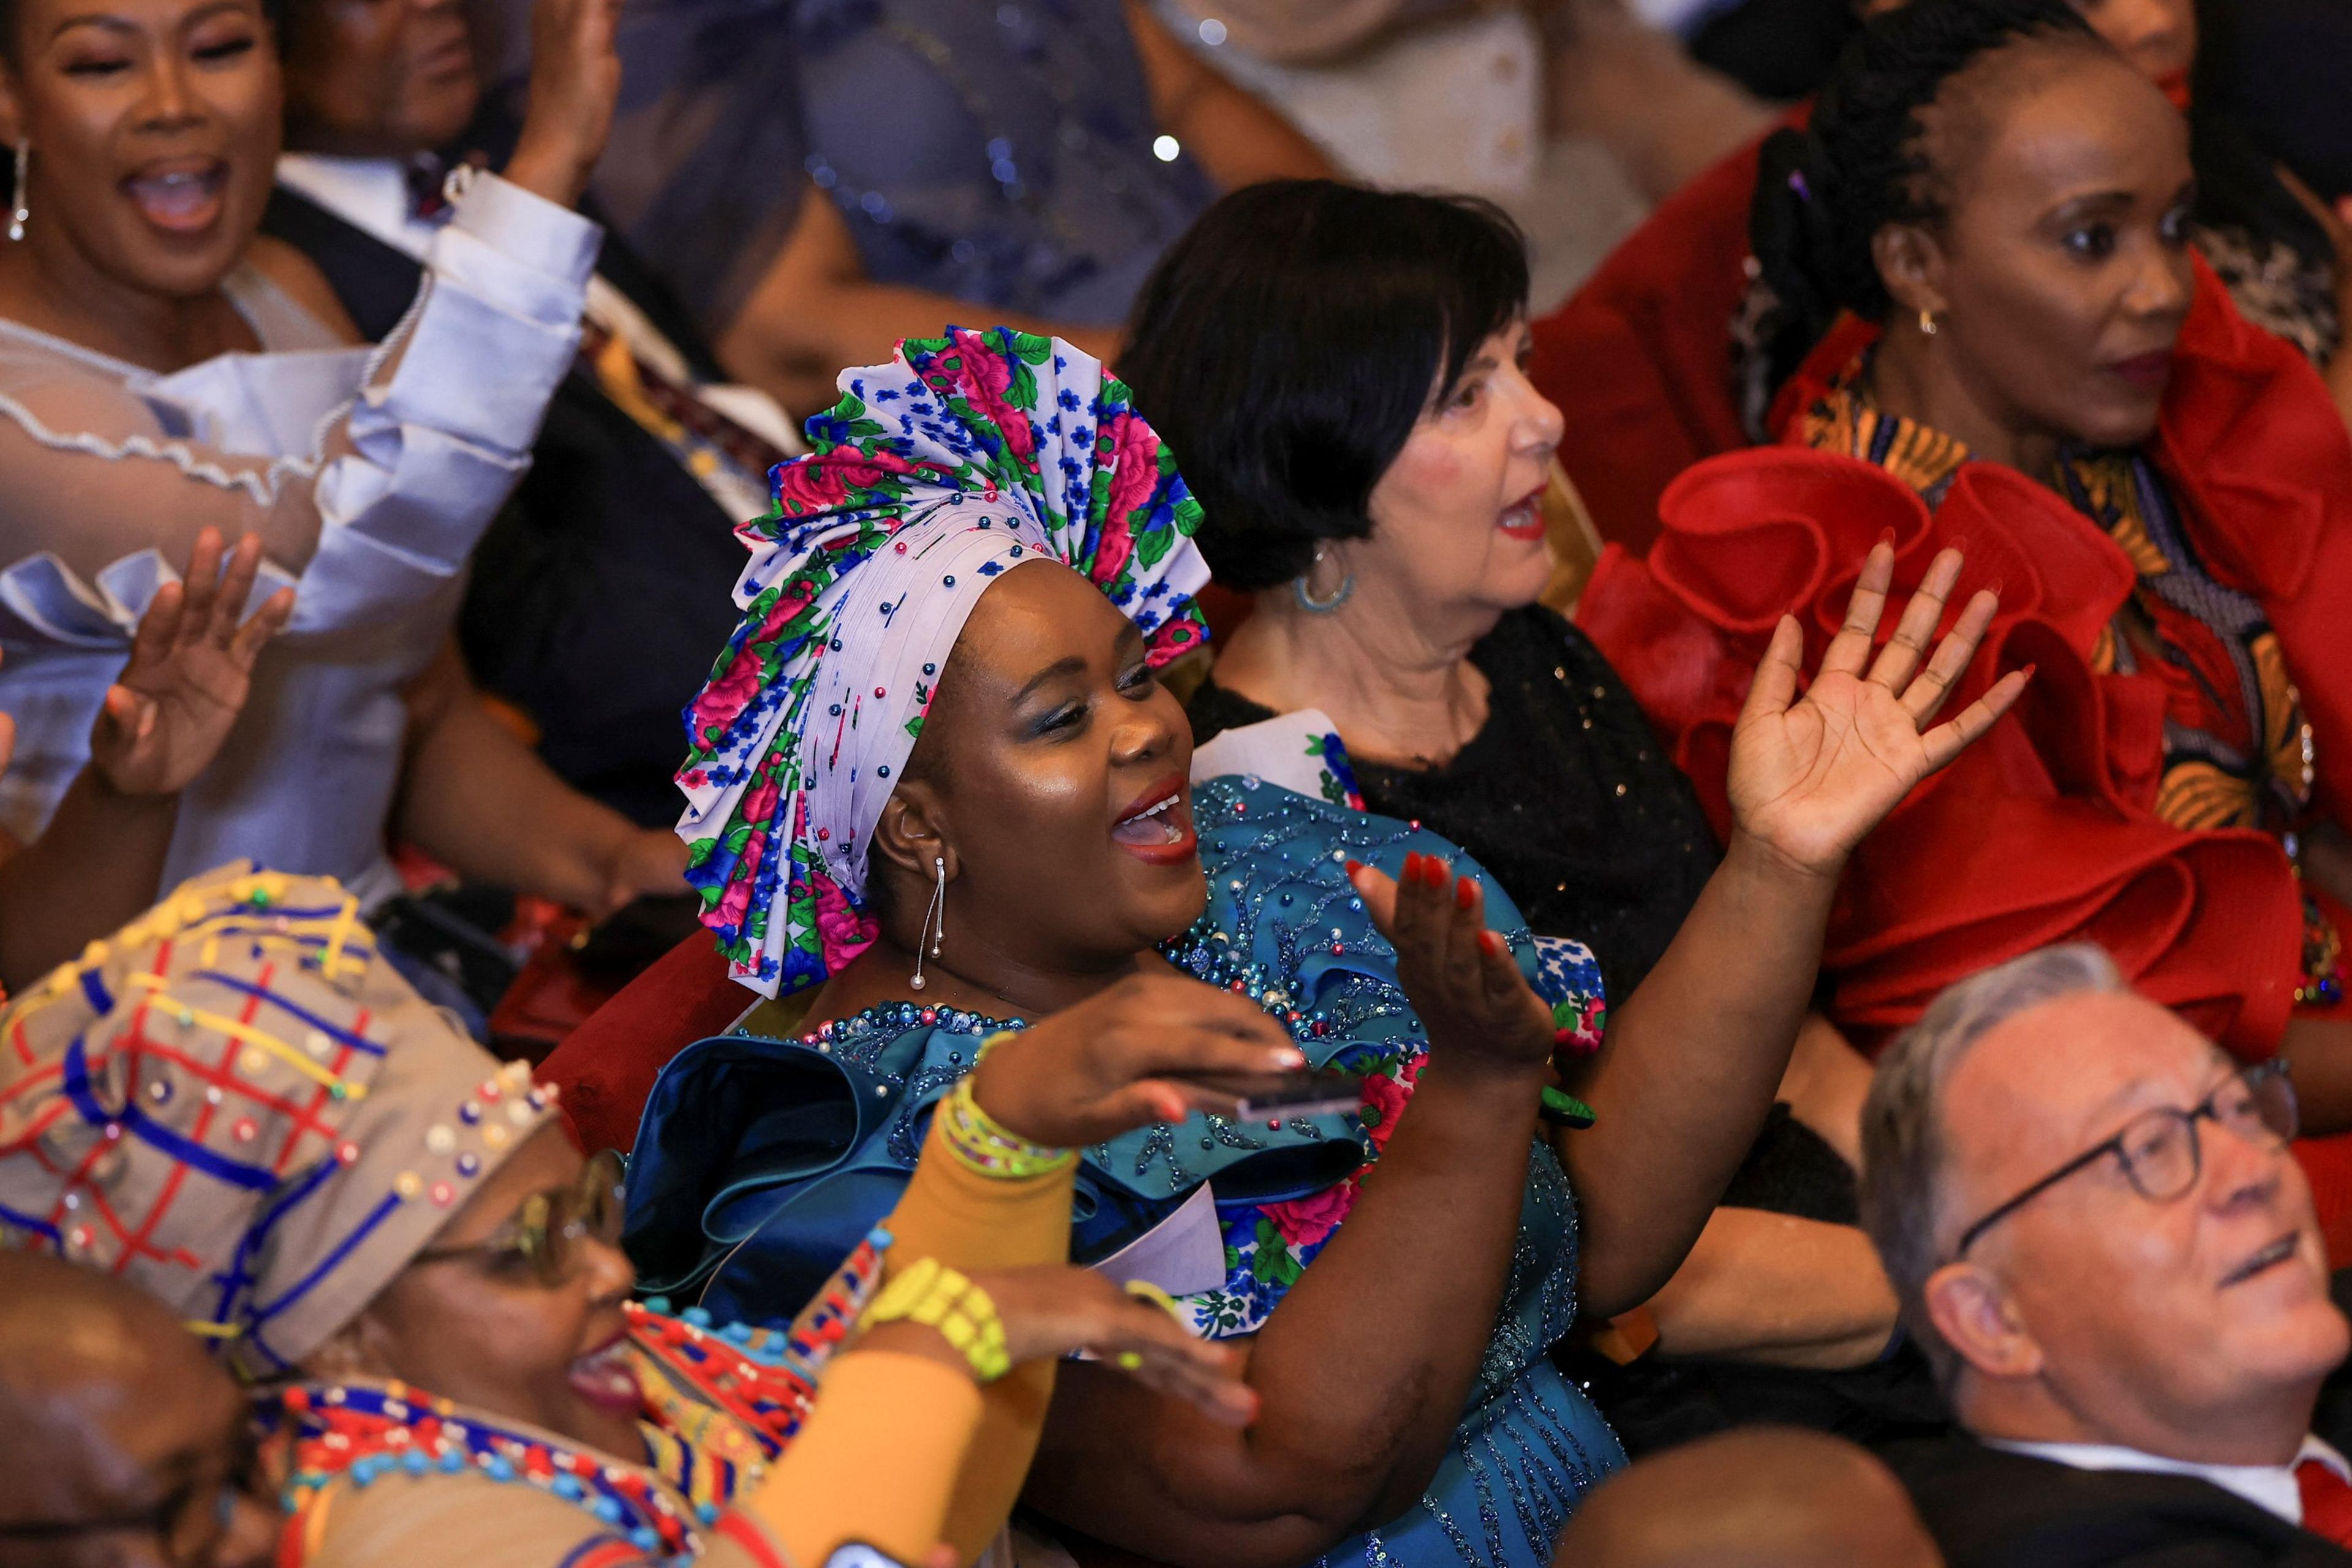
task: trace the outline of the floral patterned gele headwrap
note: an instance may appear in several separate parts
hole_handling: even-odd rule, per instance
[[[753,554],[735,591],[745,616],[686,716],[692,751],[677,779],[688,803],[677,829],[693,850],[688,873],[735,979],[769,996],[814,985],[863,950],[877,932],[865,899],[869,837],[918,738],[942,667],[982,591],[1009,566],[1043,556],[1082,573],[1142,630],[1155,668],[1202,643],[1206,629],[1190,601],[1210,574],[1192,540],[1201,511],[1154,432],[1132,409],[1127,388],[1070,344],[998,328],[978,332],[950,328],[948,338],[903,342],[892,363],[845,372],[840,404],[807,423],[812,453],[773,470],[774,510],[739,530]]]

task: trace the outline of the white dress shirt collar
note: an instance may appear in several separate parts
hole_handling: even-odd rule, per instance
[[[391,247],[422,261],[441,223],[415,216],[406,164],[395,159],[348,157],[303,153],[282,153],[277,167],[277,182]]]
[[[2305,1461],[2316,1460],[2352,1482],[2352,1464],[2329,1444],[2307,1434],[2294,1462],[2282,1466],[2222,1466],[2182,1461],[2117,1446],[1985,1439],[1987,1446],[2002,1451],[2039,1458],[2084,1470],[2121,1470],[2184,1475],[2198,1478],[2237,1495],[2298,1528],[2303,1522],[2303,1504],[2295,1468]]]

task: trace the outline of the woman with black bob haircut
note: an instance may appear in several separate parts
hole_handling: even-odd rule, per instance
[[[2249,323],[2193,245],[2191,138],[2179,111],[2062,0],[1917,0],[1865,28],[1803,132],[1780,133],[1766,149],[1752,210],[1757,258],[1780,306],[1763,326],[1780,375],[1769,447],[1702,463],[1668,489],[1647,560],[1604,563],[1580,611],[1710,801],[1721,800],[1725,725],[1746,684],[1738,661],[1784,609],[1821,645],[1844,612],[1840,541],[1892,537],[1901,580],[1916,580],[1947,542],[1969,541],[1967,586],[2000,580],[2003,609],[1956,699],[2016,667],[2038,666],[2034,694],[1982,750],[1893,815],[1859,856],[1823,959],[1832,1020],[1866,1044],[1909,1025],[1946,984],[2053,941],[2101,941],[2137,989],[2181,1012],[2242,1058],[2289,1058],[2311,1129],[2352,1130],[2352,1029],[2340,1015],[2352,786],[2352,443],[2318,374],[2292,344]],[[2337,1262],[2352,1239],[2352,1176],[2326,1174],[2346,1156],[2304,1144]]]
[[[1576,933],[1597,956],[1611,1002],[1630,996],[1674,938],[1717,864],[1719,842],[1693,792],[1605,658],[1540,597],[1554,572],[1542,510],[1561,416],[1526,379],[1528,271],[1520,233],[1487,203],[1318,182],[1261,184],[1225,196],[1171,250],[1140,296],[1120,374],[1175,452],[1204,511],[1199,540],[1217,582],[1255,596],[1190,705],[1197,773],[1246,773],[1429,826],[1488,867],[1539,933]],[[1867,1065],[1820,1018],[1809,1018],[1768,1129],[1727,1197],[1709,1221],[1690,1262],[1650,1304],[1672,1372],[1613,1381],[1612,1416],[1635,1453],[1652,1433],[1688,1436],[1695,1398],[1726,1410],[1811,1397],[1757,1366],[1860,1367],[1880,1356],[1894,1325],[1894,1301],[1853,1210],[1852,1170]],[[1729,1393],[1691,1364],[1694,1357],[1744,1362]]]

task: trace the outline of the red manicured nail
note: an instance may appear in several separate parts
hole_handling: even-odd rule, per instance
[[[1350,858],[1345,861],[1344,866],[1345,871],[1348,877],[1352,879],[1363,868],[1362,863],[1357,860]]]
[[[1467,877],[1457,878],[1455,892],[1458,907],[1465,911],[1473,908],[1477,897],[1476,885]]]
[[[1408,885],[1419,880],[1419,864],[1420,857],[1417,852],[1407,852],[1402,869],[1401,880]]]
[[[2022,673],[2029,681],[2038,669],[2038,664],[2029,663],[2022,668]]]
[[[1479,940],[1482,952],[1490,957],[1497,957],[1502,955],[1505,950],[1505,946],[1500,937],[1489,929],[1479,933]]]
[[[1448,863],[1433,855],[1426,863],[1425,874],[1432,889],[1444,889],[1451,870]]]

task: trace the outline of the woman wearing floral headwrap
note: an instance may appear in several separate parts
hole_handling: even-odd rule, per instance
[[[173,1307],[247,1375],[271,1380],[293,1435],[289,1525],[278,1563],[404,1568],[437,1556],[481,1568],[816,1564],[848,1540],[920,1562],[943,1538],[977,1543],[1001,1525],[1033,1448],[1057,1356],[1087,1347],[1223,1423],[1246,1422],[1253,1405],[1223,1352],[1189,1338],[1160,1309],[1065,1265],[1072,1163],[1057,1147],[1108,1137],[1190,1103],[1160,1073],[1281,1069],[1300,1057],[1244,1002],[1217,995],[1148,1039],[1107,1039],[1102,1003],[1076,1008],[996,1050],[932,1130],[926,1156],[884,1228],[863,1237],[791,1328],[717,1327],[700,1308],[676,1318],[630,1303],[611,1157],[583,1162],[556,1125],[551,1096],[454,1030],[385,963],[338,884],[227,868],[199,879],[0,1012],[0,1245],[37,1246],[130,1279]]]
[[[1550,1080],[1554,1050],[1595,1026],[1591,960],[1572,943],[1540,961],[1508,900],[1430,834],[1239,777],[1188,788],[1185,715],[1152,672],[1196,643],[1197,504],[1121,386],[1075,349],[1001,330],[903,344],[894,364],[845,373],[842,404],[810,426],[815,455],[778,470],[776,512],[752,526],[742,626],[698,707],[681,833],[732,973],[769,994],[823,984],[796,1037],[710,1039],[669,1064],[653,1094],[630,1168],[630,1245],[649,1275],[727,1293],[806,1279],[898,1191],[927,1108],[946,1097],[995,1033],[1095,997],[1116,1008],[1182,973],[1248,999],[1318,1065],[1366,1073],[1362,1116],[1171,1120],[1092,1146],[1080,1163],[1075,1252],[1169,1287],[1201,1332],[1253,1339],[1247,1372],[1261,1414],[1245,1436],[1080,1366],[1065,1371],[1028,1496],[1057,1521],[1167,1563],[1543,1563],[1579,1493],[1622,1460],[1606,1424],[1542,1355],[1579,1310],[1622,1310],[1673,1269],[1763,1118],[1790,1051],[1839,869],[1853,845],[1912,785],[1993,724],[2024,684],[2012,678],[1946,725],[1926,727],[1995,606],[1979,595],[1928,659],[1941,595],[1915,596],[1889,648],[1870,660],[1892,559],[1879,548],[1863,567],[1846,627],[1800,701],[1793,623],[1774,640],[1735,745],[1738,831],[1678,940],[1609,1026],[1611,1046],[1572,1079],[1600,1112],[1589,1131],[1539,1127],[1539,1105],[1582,1121]]]

